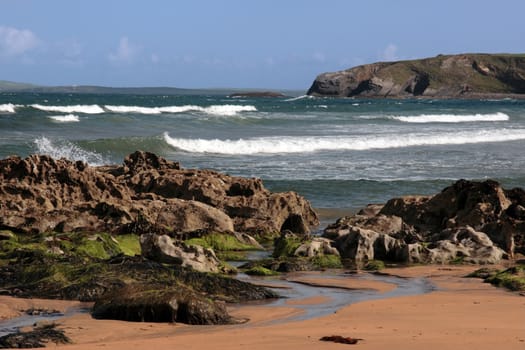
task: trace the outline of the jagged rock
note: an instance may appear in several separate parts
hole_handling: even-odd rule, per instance
[[[140,240],[142,255],[150,259],[163,263],[175,264],[192,268],[198,271],[205,272],[218,272],[222,269],[220,261],[216,256],[213,250],[199,246],[189,246],[179,241],[175,241],[167,235],[159,235],[151,233],[141,235]]]
[[[392,235],[402,232],[407,227],[404,227],[402,219],[397,216],[376,215],[374,216],[364,215],[356,214],[358,215],[344,217],[337,220],[335,224],[328,225],[324,232],[324,237],[335,239],[349,233],[352,226],[356,226],[377,232]]]
[[[495,245],[485,233],[476,231],[470,226],[454,229],[447,229],[441,233],[442,239],[428,247],[429,253],[426,261],[432,263],[445,263],[458,260],[465,263],[486,264],[490,264],[499,263],[506,252]]]
[[[405,243],[386,234],[363,228],[351,226],[348,234],[342,236],[336,240],[335,245],[339,251],[342,257],[353,259],[357,261],[380,260],[384,260],[397,261],[401,251]]]
[[[440,55],[436,57],[416,60],[389,62],[381,62],[368,64],[337,72],[324,73],[317,76],[307,94],[318,96],[363,97],[379,97],[398,98],[418,96],[437,98],[451,98],[455,97],[470,98],[493,97],[501,98],[506,96],[519,97],[523,98],[525,93],[525,55],[487,54],[463,54],[459,55]]]
[[[525,253],[525,223],[524,219],[525,191],[521,189],[504,190],[497,182],[490,180],[479,182],[460,180],[434,196],[410,196],[391,199],[383,207],[375,206],[371,209],[354,216],[342,218],[335,223],[328,226],[324,233],[326,237],[336,239],[336,246],[343,257],[359,260],[379,259],[406,262],[438,262],[443,263],[455,261],[484,264],[497,263],[504,257],[512,257],[515,252]]]
[[[294,192],[272,193],[263,187],[262,180],[234,177],[208,170],[195,170],[181,169],[178,163],[169,161],[151,153],[138,151],[126,157],[122,166],[91,167],[84,163],[52,158],[44,155],[32,155],[24,159],[12,157],[0,161],[0,227],[17,232],[37,233],[54,231],[63,232],[83,231],[90,232],[164,232],[173,235],[194,231],[241,232],[252,234],[259,233],[277,233],[286,229],[299,233],[308,233],[311,226],[318,225],[318,218],[308,202]]]

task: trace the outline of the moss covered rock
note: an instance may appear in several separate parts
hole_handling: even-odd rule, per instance
[[[93,317],[103,319],[113,319],[140,322],[179,322],[198,325],[223,324],[229,324],[238,322],[227,313],[224,302],[217,302],[199,295],[184,287],[172,288],[160,285],[131,284],[123,287],[106,294],[97,300],[93,308]]]

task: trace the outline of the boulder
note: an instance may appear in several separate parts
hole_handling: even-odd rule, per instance
[[[185,288],[168,288],[163,286],[131,284],[104,295],[95,302],[92,313],[94,318],[103,319],[110,319],[139,322],[178,322],[195,325],[209,325],[238,323],[227,313],[225,303],[211,300]]]
[[[521,189],[504,190],[497,182],[490,180],[480,182],[460,180],[433,196],[409,196],[391,199],[383,206],[376,205],[360,212],[356,215],[339,219],[325,229],[324,236],[336,240],[336,246],[343,257],[360,261],[376,259],[402,262],[443,263],[459,261],[470,263],[484,264],[499,263],[503,257],[513,258],[515,252],[525,253],[525,191]]]
[[[391,235],[400,234],[406,227],[404,226],[401,218],[393,215],[389,216],[380,214],[371,216],[358,214],[357,215],[344,217],[337,220],[336,223],[329,225],[324,231],[324,236],[334,239],[349,233],[352,226],[356,226],[380,233]]]
[[[495,245],[485,233],[477,231],[469,226],[453,229],[447,229],[441,233],[442,238],[428,247],[429,254],[426,260],[431,263],[445,263],[453,261],[478,264],[492,264],[499,263],[505,254],[505,251]]]
[[[308,241],[301,244],[294,252],[294,256],[302,256],[311,258],[312,257],[320,255],[330,255],[328,254],[336,255],[340,255],[338,250],[332,246],[332,240],[320,237],[314,237]]]
[[[174,264],[189,267],[202,272],[218,272],[222,269],[220,261],[216,256],[213,250],[199,246],[189,246],[179,241],[175,241],[167,235],[158,235],[154,233],[142,234],[140,237],[140,242],[142,255],[147,258],[163,263]]]
[[[238,232],[252,234],[274,234],[286,229],[302,234],[308,233],[311,227],[319,223],[318,218],[307,200],[293,192],[273,193],[265,189],[260,179],[235,177],[208,170],[182,169],[178,163],[167,160],[151,153],[138,151],[126,157],[122,166],[92,167],[84,163],[52,158],[45,155],[32,155],[26,158],[10,157],[0,161],[0,227],[21,233],[64,232],[84,231],[89,232],[130,232],[141,233],[154,231],[174,235],[195,231]]]
[[[386,234],[363,228],[353,226],[349,229],[349,233],[340,237],[336,240],[335,245],[342,257],[352,259],[356,261],[381,260],[398,261],[400,254],[405,243]]]

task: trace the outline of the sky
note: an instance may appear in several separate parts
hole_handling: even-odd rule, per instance
[[[143,0],[0,0],[0,80],[32,83],[42,85],[96,85],[122,87],[139,86],[165,86],[187,88],[262,88],[306,90],[318,74],[373,62],[421,58],[445,54],[474,52],[495,53],[525,53],[524,0],[434,0],[315,0]]]

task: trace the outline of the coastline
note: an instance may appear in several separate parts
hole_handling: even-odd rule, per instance
[[[462,278],[481,266],[474,265],[430,265],[399,268],[389,268],[384,271],[394,276],[427,278],[438,288],[431,293],[366,301],[348,305],[330,315],[301,321],[274,322],[280,319],[286,319],[300,312],[294,304],[323,303],[322,297],[305,300],[291,300],[282,306],[245,305],[230,307],[229,311],[234,317],[251,319],[247,323],[233,326],[192,326],[177,324],[139,323],[92,319],[89,314],[79,314],[61,319],[57,322],[74,344],[59,346],[65,349],[91,349],[95,347],[105,347],[113,349],[136,349],[159,346],[175,346],[186,349],[208,349],[212,343],[214,349],[288,349],[292,348],[313,349],[336,349],[340,344],[320,342],[319,337],[334,335],[364,339],[358,343],[361,349],[378,349],[393,348],[418,349],[422,346],[428,349],[459,348],[492,349],[505,343],[505,349],[523,349],[525,345],[525,325],[522,321],[525,316],[525,298],[518,294],[494,287],[475,278]],[[55,308],[72,302],[2,298],[3,305],[15,300],[20,305],[42,305]],[[350,287],[349,281],[341,280],[342,287]],[[336,285],[337,281],[327,279],[325,284]],[[321,282],[322,275],[310,276]],[[6,316],[4,308],[0,308],[1,316]]]

